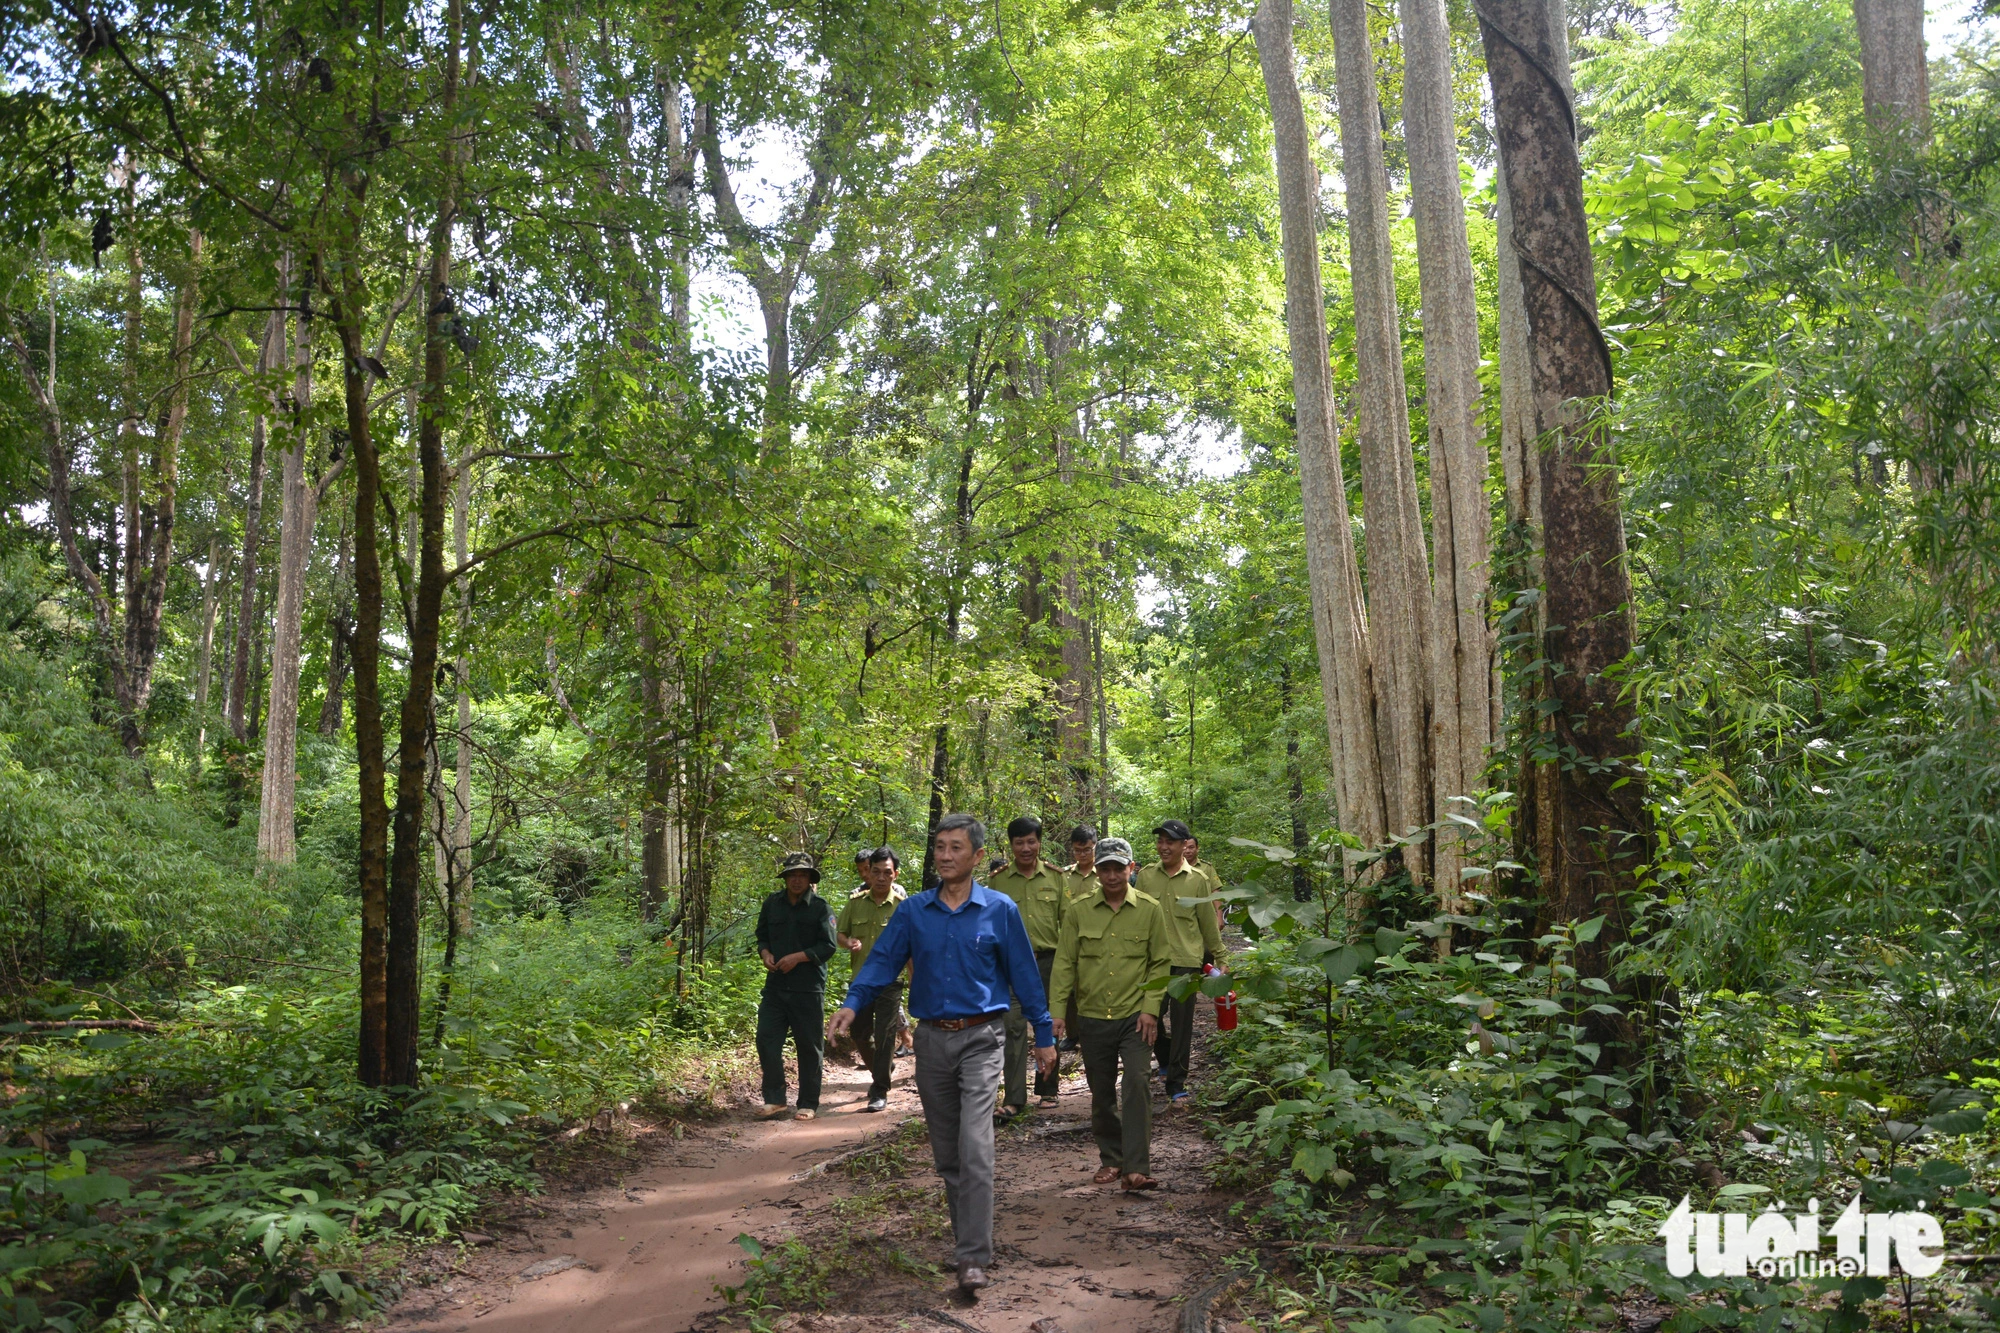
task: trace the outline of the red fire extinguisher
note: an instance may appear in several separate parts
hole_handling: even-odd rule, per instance
[[[1226,994],[1214,997],[1216,1009],[1216,1022],[1219,1031],[1234,1031],[1237,1026],[1237,997],[1233,990]],[[1212,963],[1204,966],[1204,975],[1209,977],[1225,975],[1224,971]]]

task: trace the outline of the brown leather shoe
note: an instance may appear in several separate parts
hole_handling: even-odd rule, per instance
[[[1158,1189],[1160,1183],[1155,1179],[1141,1173],[1134,1172],[1124,1176],[1123,1189],[1128,1192],[1137,1192]]]
[[[989,1286],[989,1279],[984,1269],[976,1265],[961,1265],[958,1271],[958,1285],[961,1291],[970,1293]]]
[[[1111,1166],[1104,1166],[1093,1176],[1093,1184],[1101,1185],[1112,1183],[1120,1179],[1122,1174],[1120,1168]]]

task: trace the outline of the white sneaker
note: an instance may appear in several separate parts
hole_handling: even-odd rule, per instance
[[[777,1117],[785,1113],[789,1107],[783,1104],[770,1104],[766,1103],[756,1114],[760,1120],[769,1120]]]
[[[886,1110],[886,1097],[877,1097],[869,1099],[865,1109],[869,1112],[881,1112]]]

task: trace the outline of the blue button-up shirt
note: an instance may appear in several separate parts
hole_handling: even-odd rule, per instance
[[[1008,1009],[1010,989],[1035,1031],[1037,1048],[1053,1045],[1052,1023],[1036,960],[1019,909],[1009,897],[974,881],[967,901],[956,912],[944,906],[935,888],[906,899],[891,918],[850,985],[842,1006],[858,1012],[896,979],[907,962],[913,964],[909,998],[909,1011],[920,1020],[977,1017]]]

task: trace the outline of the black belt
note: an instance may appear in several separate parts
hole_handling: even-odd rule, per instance
[[[1002,1010],[974,1017],[938,1019],[924,1018],[919,1020],[920,1023],[943,1031],[960,1031],[985,1024],[1005,1017],[1008,1011]]]

